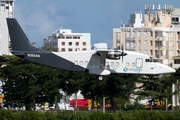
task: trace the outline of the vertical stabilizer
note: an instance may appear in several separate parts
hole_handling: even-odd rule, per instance
[[[7,18],[7,23],[10,37],[11,43],[12,51],[35,51],[39,50],[37,51],[42,50],[37,48],[33,46],[32,46],[24,32],[19,24],[15,18]]]

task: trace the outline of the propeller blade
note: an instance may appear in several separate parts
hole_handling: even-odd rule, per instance
[[[123,62],[124,49],[123,44],[121,44],[122,52],[121,57],[122,55],[122,64]]]

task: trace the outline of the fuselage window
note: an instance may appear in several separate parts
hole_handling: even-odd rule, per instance
[[[78,61],[75,61],[75,65],[78,65]]]
[[[137,58],[136,61],[136,67],[138,68],[142,68],[143,64],[143,59],[141,58]]]
[[[135,63],[134,62],[130,65],[133,67],[135,67]]]
[[[98,66],[98,61],[96,61],[95,64],[95,66]]]
[[[128,62],[126,62],[126,67],[129,67],[130,63]]]
[[[80,61],[80,65],[83,65],[83,61]]]
[[[87,60],[86,62],[85,60],[85,66],[89,65],[88,64]]]
[[[111,62],[111,67],[115,66],[114,65],[114,62]]]
[[[120,66],[119,65],[119,62],[116,62],[116,67]]]
[[[93,61],[90,61],[90,66],[93,66]]]

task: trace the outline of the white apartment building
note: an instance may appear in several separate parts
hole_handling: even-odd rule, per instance
[[[173,7],[169,5],[164,5],[162,8],[160,5],[156,8],[154,5],[150,6],[146,5],[144,9],[145,12],[144,17],[144,23],[142,24],[143,17],[142,13],[136,13],[132,15],[131,14],[130,20],[128,25],[123,25],[122,24],[120,28],[114,28],[113,31],[113,47],[115,48],[119,46],[121,44],[123,44],[126,50],[137,51],[151,56],[161,63],[166,64],[168,65],[173,63],[173,56],[177,56],[180,55],[180,9],[178,8],[173,8]]]
[[[16,0],[0,0],[0,55],[4,55],[3,54],[7,55],[11,54],[9,50],[9,45],[10,41],[7,25],[6,18],[13,18],[14,16],[14,1]]]
[[[59,29],[55,31],[52,35],[48,36],[48,38],[46,39],[44,39],[44,46],[48,47],[49,46],[56,48],[58,48],[59,53],[60,52],[74,51],[81,50],[79,51],[90,50],[91,48],[91,44],[90,46],[91,38],[91,34],[89,33],[72,33],[72,30],[70,29],[63,29],[59,28]]]

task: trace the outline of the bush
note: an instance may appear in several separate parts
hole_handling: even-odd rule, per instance
[[[170,111],[156,111],[140,110],[122,111],[114,113],[111,113],[107,112],[104,114],[101,112],[77,112],[76,114],[71,111],[61,111],[57,113],[51,112],[41,112],[31,111],[15,112],[4,110],[0,110],[0,120],[167,120],[171,119],[174,120],[178,120],[180,117],[180,110]]]
[[[126,110],[145,110],[145,109],[144,105],[137,103],[139,102],[134,102],[136,103],[128,105],[127,106]]]

